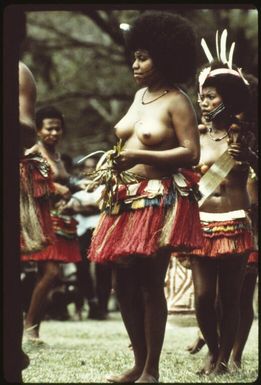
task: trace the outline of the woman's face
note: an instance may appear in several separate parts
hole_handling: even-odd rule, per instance
[[[134,61],[132,66],[134,74],[134,77],[137,83],[142,86],[145,85],[149,85],[159,78],[159,74],[154,65],[152,59],[149,54],[147,50],[140,49],[134,52]]]
[[[212,111],[222,103],[222,99],[221,97],[218,93],[215,87],[203,87],[202,92],[203,93],[199,94],[198,100],[202,115],[204,117],[208,115],[208,113]]]
[[[47,118],[42,120],[42,127],[39,129],[37,133],[40,140],[45,144],[51,146],[55,146],[58,142],[61,136],[63,131],[62,128],[62,122],[60,119],[56,118]]]

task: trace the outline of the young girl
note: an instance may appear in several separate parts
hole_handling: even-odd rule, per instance
[[[203,174],[227,151],[236,161],[232,169],[223,179],[219,186],[207,196],[200,208],[200,215],[204,238],[203,246],[199,249],[192,252],[191,263],[195,295],[195,306],[198,323],[209,350],[207,357],[201,372],[205,374],[220,374],[228,372],[227,365],[233,345],[239,320],[240,296],[248,255],[253,248],[253,243],[249,212],[250,205],[247,187],[249,164],[242,159],[242,135],[239,121],[234,117],[245,109],[249,99],[248,87],[247,82],[238,68],[232,65],[232,54],[226,62],[223,49],[218,62],[212,60],[200,74],[199,79],[199,102],[203,118],[207,121],[213,123],[200,135],[201,149],[200,165],[196,168]],[[217,292],[222,311],[221,315],[217,313],[215,303]],[[226,172],[214,165],[214,170],[217,174]]]

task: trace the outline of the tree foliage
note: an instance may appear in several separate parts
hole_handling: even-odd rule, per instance
[[[66,123],[66,134],[61,145],[61,151],[68,153],[73,157],[100,149],[109,149],[115,141],[113,127],[129,107],[136,89],[136,85],[133,81],[130,63],[125,51],[123,34],[119,27],[121,22],[131,23],[134,17],[140,13],[141,9],[123,10],[112,9],[102,10],[85,7],[81,9],[73,10],[27,12],[27,37],[24,43],[22,59],[31,69],[36,79],[38,94],[38,107],[48,104],[52,104],[59,108],[64,114]],[[173,11],[181,14],[189,19],[195,27],[199,38],[205,37],[212,52],[216,41],[214,37],[216,29],[222,30],[227,27],[229,34],[229,44],[236,40],[235,62],[244,69],[257,76],[257,11],[244,9],[192,9],[185,7],[181,10],[173,8]],[[199,66],[205,62],[205,58],[199,45]],[[190,86],[188,92],[196,104],[195,88]]]

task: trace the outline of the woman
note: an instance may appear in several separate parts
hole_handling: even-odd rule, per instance
[[[200,372],[204,374],[222,374],[228,371],[228,362],[233,345],[239,320],[239,312],[240,296],[248,255],[253,247],[251,228],[248,212],[250,205],[247,189],[247,183],[249,171],[249,164],[242,161],[242,133],[239,128],[240,124],[234,117],[245,109],[249,96],[247,83],[239,69],[232,65],[232,55],[229,55],[229,61],[224,60],[224,46],[220,61],[210,60],[210,64],[199,74],[199,102],[203,118],[213,125],[200,135],[201,149],[201,156],[198,170],[203,173],[220,158],[226,150],[235,160],[240,159],[225,176],[226,170],[214,166],[218,175],[221,170],[224,177],[220,185],[200,202],[200,215],[204,238],[203,246],[199,250],[194,250],[191,259],[192,274],[194,285],[196,314],[199,326],[209,349],[203,368]],[[218,324],[218,315],[216,311],[215,303],[217,288],[222,311],[221,317]]]
[[[115,160],[115,168],[118,173],[126,170],[137,178],[137,183],[119,186],[117,199],[113,203],[111,210],[105,210],[95,231],[89,253],[89,259],[99,263],[113,262],[115,288],[120,307],[121,314],[131,342],[135,360],[133,368],[118,376],[108,377],[109,382],[159,382],[159,361],[164,338],[167,315],[167,308],[164,293],[164,280],[171,252],[177,249],[191,249],[200,245],[202,238],[199,222],[197,202],[195,196],[197,186],[194,173],[189,169],[199,161],[199,138],[195,113],[188,97],[177,84],[187,82],[193,76],[196,66],[195,59],[195,36],[189,23],[183,17],[163,12],[146,12],[136,20],[127,35],[128,49],[134,53],[133,70],[135,80],[141,88],[137,91],[134,100],[126,114],[115,126],[116,136],[123,141],[123,149]],[[169,55],[170,50],[177,55]]]
[[[33,292],[30,305],[25,320],[25,336],[32,341],[39,341],[39,332],[40,324],[44,314],[44,307],[48,293],[55,283],[59,275],[59,262],[77,262],[81,260],[78,242],[76,232],[76,221],[70,216],[61,214],[62,209],[71,195],[68,185],[69,175],[66,170],[62,161],[60,154],[56,151],[56,147],[62,135],[64,127],[64,120],[62,114],[58,110],[53,107],[46,107],[36,112],[36,123],[37,133],[39,141],[27,152],[33,156],[39,153],[51,167],[54,190],[52,194],[49,198],[51,202],[51,217],[55,238],[52,244],[40,251],[22,255],[22,261],[38,261],[39,278]]]
[[[251,75],[244,75],[249,83],[250,96],[249,103],[244,108],[244,113],[238,117],[248,138],[247,142],[251,145],[249,149],[247,158],[251,166],[249,172],[247,184],[247,189],[249,197],[251,209],[250,213],[251,217],[252,229],[254,235],[257,239],[258,233],[258,179],[256,174],[253,169],[257,163],[256,158],[257,157],[256,150],[257,140],[256,142],[257,130],[257,87],[258,83],[256,78]],[[254,318],[253,301],[256,285],[258,270],[258,250],[250,252],[241,291],[240,302],[240,317],[239,326],[236,335],[231,356],[231,362],[233,368],[241,368],[242,356]],[[198,336],[193,344],[186,349],[192,354],[196,354],[205,345],[205,341],[200,330]],[[205,120],[203,124],[199,125],[200,132],[206,133],[207,126]],[[217,310],[221,313],[219,307],[219,301],[216,302]],[[258,243],[256,238],[256,250]]]

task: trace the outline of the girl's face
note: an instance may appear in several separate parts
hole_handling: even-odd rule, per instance
[[[62,128],[62,123],[60,119],[54,118],[47,118],[42,120],[42,127],[38,130],[38,134],[37,132],[39,138],[44,144],[52,146],[55,146],[58,142],[61,136],[63,131]]]
[[[142,86],[143,85],[149,85],[159,78],[159,74],[154,65],[152,59],[149,54],[147,50],[140,49],[134,52],[134,61],[132,66],[134,74],[134,77],[137,83]]]
[[[215,87],[203,87],[202,92],[203,93],[198,95],[198,100],[201,111],[203,117],[207,116],[207,114],[217,107],[222,103],[222,99],[220,95],[218,93]]]

